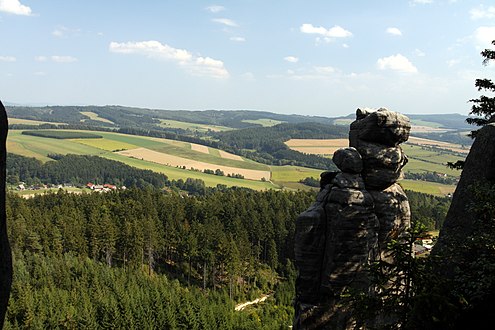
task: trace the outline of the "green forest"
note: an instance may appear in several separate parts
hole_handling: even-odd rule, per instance
[[[232,189],[195,196],[186,196],[153,188],[135,189],[111,193],[74,195],[62,192],[24,199],[14,194],[8,195],[6,208],[15,268],[14,282],[5,329],[78,328],[195,329],[285,329],[292,323],[295,273],[293,262],[293,238],[296,216],[314,201],[314,192],[257,191]],[[238,312],[234,310],[235,304],[257,298],[264,294],[269,295],[269,299],[258,307]],[[439,201],[432,197],[414,193],[410,203],[423,203],[420,208],[437,208]],[[440,224],[444,214],[429,214],[420,219]]]

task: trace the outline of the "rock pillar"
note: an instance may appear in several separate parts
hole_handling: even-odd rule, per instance
[[[403,190],[396,182],[401,177],[401,170],[408,160],[399,145],[408,139],[410,128],[409,119],[403,115],[383,109],[373,112],[357,110],[357,120],[351,124],[350,137],[350,147],[337,150],[332,159],[341,172],[326,172],[322,174],[321,189],[314,204],[299,216],[296,222],[295,245],[295,263],[300,273],[296,282],[295,329],[353,329],[357,325],[348,306],[342,305],[342,296],[347,289],[356,289],[366,293],[371,290],[366,266],[382,258],[393,262],[387,252],[386,245],[389,240],[397,238],[410,224],[410,213],[407,198]]]

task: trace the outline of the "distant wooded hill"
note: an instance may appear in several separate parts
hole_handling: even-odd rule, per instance
[[[241,128],[257,126],[264,126],[260,123],[252,122],[262,119],[267,119],[279,122],[293,123],[314,122],[326,124],[333,124],[332,118],[314,116],[286,115],[260,111],[238,110],[212,110],[196,111],[174,110],[158,110],[117,106],[54,106],[38,107],[8,106],[7,111],[10,117],[49,122],[60,122],[72,124],[81,123],[103,126],[115,127],[136,126],[140,127],[159,124],[161,119],[209,125],[218,125],[233,128]],[[90,116],[95,113],[97,117]]]

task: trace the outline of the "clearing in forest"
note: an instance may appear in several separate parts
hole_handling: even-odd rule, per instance
[[[101,117],[96,113],[92,112],[79,112],[82,114],[88,117],[89,117],[89,119],[106,123],[113,124],[115,123],[105,118]],[[84,119],[80,120],[83,122],[86,120]]]
[[[118,152],[121,155],[131,157],[174,167],[186,167],[186,169],[193,169],[201,171],[207,169],[215,171],[217,169],[223,171],[226,175],[231,174],[240,174],[244,176],[244,178],[252,180],[260,180],[263,178],[270,180],[270,171],[253,170],[249,169],[239,168],[207,163],[163,153],[145,148],[134,149]]]

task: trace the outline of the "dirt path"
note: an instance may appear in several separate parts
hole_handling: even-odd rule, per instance
[[[263,295],[263,296],[252,301],[250,301],[243,303],[237,304],[235,307],[235,311],[240,311],[244,310],[247,307],[254,304],[257,304],[266,300],[270,295]]]

